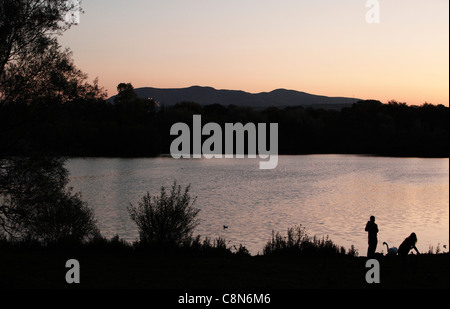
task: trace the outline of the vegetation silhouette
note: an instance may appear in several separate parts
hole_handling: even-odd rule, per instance
[[[58,155],[69,156],[136,157],[170,154],[170,145],[175,137],[170,135],[170,127],[177,122],[183,122],[192,126],[192,115],[201,114],[203,123],[212,122],[218,123],[224,131],[224,123],[267,123],[271,122],[278,123],[279,131],[278,142],[279,154],[311,154],[316,153],[362,154],[396,156],[441,157],[449,157],[449,108],[442,105],[424,104],[420,106],[411,106],[393,101],[383,104],[377,100],[361,101],[339,111],[297,107],[277,108],[273,107],[258,111],[249,107],[223,106],[216,104],[202,106],[193,102],[181,102],[172,107],[158,106],[153,99],[141,99],[134,96],[131,84],[121,83],[118,88],[119,93],[114,104],[100,98],[86,97],[62,103],[56,98],[25,104],[0,104],[0,152],[12,155],[22,155],[31,152],[50,152]]]
[[[199,222],[197,216],[200,210],[194,206],[196,200],[191,198],[189,191],[190,186],[187,186],[182,193],[181,186],[177,185],[175,180],[169,193],[166,191],[165,187],[161,187],[160,196],[152,196],[147,192],[137,206],[129,205],[128,210],[131,218],[136,224],[139,231],[140,243],[144,245],[173,246],[179,246],[184,243],[191,242],[194,228],[198,226]]]
[[[241,244],[239,248],[227,246],[226,239],[219,237],[213,240],[207,237],[202,240],[200,234],[193,238],[193,231],[199,224],[198,214],[201,210],[193,206],[197,198],[192,198],[189,192],[190,184],[183,191],[175,180],[169,192],[162,186],[159,195],[151,196],[148,192],[142,198],[136,207],[130,204],[128,208],[131,220],[136,223],[139,233],[139,240],[133,244],[134,248],[138,251],[152,252],[154,254],[171,254],[175,253],[189,255],[197,254],[206,255],[229,255],[233,254],[240,255],[249,255],[248,250]]]
[[[68,49],[63,49],[58,43],[57,37],[73,25],[74,21],[64,17],[74,9],[75,4],[57,0],[40,1],[36,0],[5,0],[0,2],[0,122],[0,164],[0,236],[12,242],[21,241],[35,242],[47,246],[64,243],[76,244],[88,241],[98,234],[93,210],[82,201],[79,193],[74,193],[67,187],[68,175],[64,165],[65,158],[52,151],[58,148],[35,147],[28,142],[37,137],[36,143],[53,143],[60,146],[59,137],[49,131],[58,129],[49,118],[58,118],[58,107],[70,102],[83,102],[105,100],[106,94],[98,85],[98,79],[93,84],[87,83],[87,75],[77,68]]]
[[[306,230],[302,225],[288,228],[286,236],[282,236],[279,232],[276,233],[272,230],[272,238],[268,241],[263,250],[263,254],[269,256],[291,255],[301,257],[327,257],[344,256],[346,255],[354,257],[358,255],[356,250],[353,245],[346,253],[346,248],[336,245],[328,236],[321,239],[318,239],[315,235],[312,238],[307,235]]]
[[[19,241],[38,242],[48,246],[59,244],[77,244],[89,241],[99,234],[93,209],[83,202],[79,193],[73,193],[71,188],[66,188],[69,181],[67,171],[64,166],[64,159],[55,157],[33,156],[25,157],[0,158],[0,234],[11,241]]]
[[[0,100],[1,104],[27,104],[36,103],[47,104],[51,102],[63,103],[79,99],[104,99],[107,95],[98,85],[98,80],[91,84],[87,82],[87,75],[76,67],[69,49],[63,49],[58,42],[58,36],[74,25],[76,21],[65,18],[75,9],[81,9],[75,7],[76,1],[71,2],[56,0],[39,1],[35,0],[3,0],[0,4]]]

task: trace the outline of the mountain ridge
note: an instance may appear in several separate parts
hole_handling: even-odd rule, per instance
[[[135,93],[141,98],[151,98],[163,105],[170,106],[185,101],[195,102],[201,105],[219,104],[227,106],[228,105],[245,106],[259,108],[272,107],[301,106],[315,106],[319,107],[334,106],[348,106],[361,100],[357,98],[341,97],[332,97],[320,95],[316,95],[300,91],[281,88],[275,89],[269,92],[251,93],[241,90],[218,89],[208,86],[191,86],[184,88],[165,88],[143,87],[134,89]],[[107,100],[114,103],[114,95]]]

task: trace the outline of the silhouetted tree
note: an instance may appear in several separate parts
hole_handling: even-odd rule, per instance
[[[93,210],[82,201],[79,194],[74,194],[70,188],[66,188],[68,181],[68,171],[63,167],[64,159],[52,157],[35,156],[31,157],[17,157],[6,159],[0,159],[0,227],[3,233],[8,235],[11,240],[35,240],[47,244],[66,242],[81,242],[92,238],[99,233],[97,228]]]
[[[118,106],[122,105],[125,106],[130,104],[135,101],[138,97],[135,92],[133,87],[131,83],[122,83],[118,84],[117,89],[118,93],[114,99],[114,103]]]
[[[133,87],[131,83],[120,83],[117,87],[118,94],[115,96],[114,101],[115,109],[117,112],[117,118],[120,123],[125,123],[129,124],[136,123],[143,123],[147,122],[152,119],[148,118],[155,113],[155,101],[151,98],[139,98],[135,92]]]
[[[92,85],[86,82],[87,76],[74,66],[69,49],[62,50],[57,41],[57,37],[72,26],[74,22],[65,16],[75,9],[75,2],[59,0],[1,0],[0,5],[0,103],[28,103],[49,99],[64,102],[81,97],[100,98],[106,98],[104,90],[99,87],[97,81]]]

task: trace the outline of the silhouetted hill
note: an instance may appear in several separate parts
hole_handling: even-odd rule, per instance
[[[294,90],[278,89],[268,92],[263,92],[254,94],[238,90],[218,90],[211,87],[192,86],[187,88],[177,88],[167,89],[147,87],[133,89],[140,98],[151,98],[160,103],[169,106],[185,101],[195,102],[201,105],[220,104],[226,106],[230,105],[243,106],[247,106],[257,108],[265,108],[271,106],[277,107],[296,106],[317,106],[329,108],[340,108],[348,106],[361,100],[357,98],[335,97],[320,96]],[[107,100],[113,102],[115,95]]]

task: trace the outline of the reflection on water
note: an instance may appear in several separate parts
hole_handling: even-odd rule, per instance
[[[308,156],[280,156],[277,168],[270,170],[259,170],[257,159],[185,159],[177,160],[170,158],[116,159],[105,158],[73,159],[68,162],[71,184],[95,210],[99,226],[103,235],[109,238],[117,234],[128,241],[134,241],[138,236],[136,228],[129,218],[126,207],[131,203],[136,204],[145,193],[158,194],[161,186],[171,186],[175,178],[183,187],[191,183],[191,193],[197,197],[196,207],[201,208],[200,216],[201,222],[195,233],[214,238],[220,236],[229,241],[229,245],[245,245],[253,255],[261,252],[266,242],[270,239],[272,230],[284,232],[291,226],[302,224],[309,235],[329,236],[334,242],[347,248],[354,244],[360,255],[366,255],[367,237],[364,227],[370,215],[374,215],[379,228],[377,252],[387,249],[381,245],[384,240],[391,246],[398,246],[412,231],[418,235],[418,249],[427,252],[430,245],[436,247],[439,242],[441,248],[449,243],[449,159],[392,158],[340,155],[312,155]],[[223,225],[230,227],[224,230]]]

